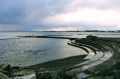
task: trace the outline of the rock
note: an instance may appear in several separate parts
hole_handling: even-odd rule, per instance
[[[29,69],[19,68],[21,69],[17,69],[12,72],[12,76],[14,77],[19,76],[23,76],[32,74],[36,73],[33,71],[35,70]]]
[[[53,74],[52,77],[52,79],[63,79],[59,77],[58,76],[57,74]]]
[[[118,70],[114,70],[114,73],[115,79],[120,79],[120,71]]]
[[[74,76],[69,76],[64,73],[60,74],[62,73],[58,74],[58,78],[59,77],[62,79],[73,79],[71,78],[76,79],[72,77]]]
[[[71,79],[78,79],[76,76]]]
[[[94,77],[88,77],[83,79],[115,79],[114,76],[107,76],[103,77],[101,76],[98,76]]]
[[[21,68],[22,67],[15,66],[11,68],[11,72],[17,71],[17,70]]]
[[[114,79],[114,76],[107,76],[105,77],[103,78],[105,79]]]
[[[0,79],[9,79],[7,76],[2,73],[0,73]]]
[[[39,69],[41,70],[35,72],[36,78],[37,79],[77,79],[77,77],[75,76],[71,76],[67,75],[64,73],[52,73],[49,71],[43,68]]]
[[[11,66],[7,64],[2,64],[0,67],[1,70],[5,70],[6,71],[11,72]]]
[[[103,77],[102,76],[99,76],[95,77],[90,77],[87,79],[103,79]]]
[[[0,67],[0,72],[8,76],[12,75],[11,74],[11,66],[7,64],[2,64]]]
[[[52,74],[50,72],[43,68],[39,69],[41,70],[35,72],[36,78],[37,79],[52,79]]]
[[[0,70],[0,72],[8,76],[12,75],[11,74],[10,72],[4,70]]]

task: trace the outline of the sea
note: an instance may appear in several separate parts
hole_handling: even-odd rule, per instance
[[[45,62],[54,60],[59,59],[70,57],[70,56],[83,55],[87,54],[84,50],[68,45],[67,42],[71,41],[68,39],[64,39],[46,38],[22,38],[18,36],[41,36],[50,35],[60,37],[70,37],[81,39],[79,38],[84,38],[88,35],[92,35],[100,37],[107,37],[118,38],[120,37],[120,33],[114,32],[0,32],[0,65],[3,64],[10,64],[12,66],[28,66],[43,63]]]

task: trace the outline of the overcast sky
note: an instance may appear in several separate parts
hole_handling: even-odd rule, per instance
[[[0,31],[46,31],[44,30],[52,31],[56,31],[75,30],[120,30],[120,0],[0,0]]]

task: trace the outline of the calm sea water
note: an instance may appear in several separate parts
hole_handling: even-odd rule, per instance
[[[75,47],[73,47],[67,44],[67,42],[70,41],[66,39],[62,39],[44,38],[29,38],[11,39],[12,38],[20,38],[16,36],[20,36],[37,35],[66,35],[63,37],[70,37],[83,38],[90,34],[94,35],[98,35],[100,37],[120,37],[120,34],[118,33],[104,33],[84,32],[0,32],[0,65],[4,63],[7,64],[11,64],[13,66],[26,66],[41,63],[57,59],[65,58],[71,56],[81,55],[86,54],[83,50]]]

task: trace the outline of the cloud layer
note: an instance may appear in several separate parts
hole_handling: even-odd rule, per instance
[[[47,30],[54,31],[76,30],[87,30],[91,29],[106,30],[119,30],[120,28],[120,5],[119,6],[120,0],[79,0],[16,0],[1,0],[0,5],[0,31],[36,31]]]

